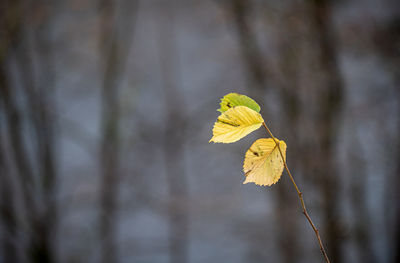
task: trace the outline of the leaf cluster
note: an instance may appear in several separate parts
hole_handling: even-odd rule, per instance
[[[244,95],[234,93],[230,93],[222,97],[219,111],[221,113],[214,125],[213,130],[213,135],[210,142],[221,143],[232,143],[237,141],[258,129],[265,123],[260,113],[260,106],[252,99]],[[284,161],[281,157],[286,158],[286,142],[274,138],[262,138],[255,141],[246,152],[243,167],[245,178],[244,184],[251,182],[263,186],[269,186],[276,183],[281,177],[284,167]],[[282,152],[282,156],[280,155],[279,148]]]

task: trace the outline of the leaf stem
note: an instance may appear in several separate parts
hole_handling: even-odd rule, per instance
[[[263,125],[267,131],[274,141],[277,146],[283,161],[284,166],[296,190],[299,197],[302,209],[302,212],[307,219],[309,223],[314,231],[319,244],[320,249],[322,254],[324,258],[327,263],[331,263],[324,248],[321,238],[319,234],[319,231],[314,224],[311,219],[311,218],[308,213],[303,198],[303,194],[299,189],[288,167],[285,159],[280,148],[279,144],[274,136],[267,126],[265,122],[263,122]]]

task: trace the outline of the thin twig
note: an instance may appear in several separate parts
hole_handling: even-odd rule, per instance
[[[314,231],[318,241],[321,252],[323,254],[324,258],[327,263],[331,263],[324,248],[321,238],[319,234],[319,231],[314,224],[311,219],[306,209],[304,201],[302,192],[300,191],[288,167],[285,159],[280,148],[279,144],[274,136],[267,126],[265,122],[263,122],[263,125],[267,131],[274,141],[277,146],[283,161],[284,166],[296,190],[299,197],[302,209],[302,211],[304,215],[307,219]]]

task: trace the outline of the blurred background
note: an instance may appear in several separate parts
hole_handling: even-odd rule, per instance
[[[69,0],[0,0],[0,262],[161,262],[180,263],[213,262],[323,262],[314,233],[303,215],[294,187],[285,172],[278,184],[268,187],[245,184],[242,169],[244,154],[255,139],[268,136],[263,128],[234,144],[209,144],[213,125],[218,115],[219,99],[227,93],[238,92],[254,98],[261,106],[261,112],[274,134],[288,143],[288,164],[304,196],[310,214],[319,229],[331,262],[400,262],[400,3],[395,0],[288,0],[282,1],[262,0]]]

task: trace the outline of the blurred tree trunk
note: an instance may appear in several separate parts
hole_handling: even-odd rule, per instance
[[[296,133],[299,114],[299,102],[297,80],[297,63],[294,52],[297,47],[291,42],[294,40],[286,35],[293,36],[294,32],[290,21],[283,19],[282,26],[281,43],[279,52],[280,60],[278,65],[282,75],[279,77],[270,72],[271,65],[267,63],[267,59],[263,55],[249,22],[249,14],[251,11],[251,2],[242,0],[231,0],[232,12],[240,46],[245,64],[249,82],[249,88],[250,96],[259,101],[263,102],[262,98],[266,95],[268,90],[272,87],[277,87],[276,91],[281,95],[282,103],[286,109],[283,114],[286,119],[279,124],[285,123],[285,127],[290,126],[289,130],[292,131],[292,134],[284,134],[280,133],[279,138],[290,138],[290,143],[293,155],[296,155],[296,141],[292,139],[294,133]],[[291,263],[298,259],[299,249],[297,235],[297,221],[291,216],[297,209],[298,203],[295,199],[296,195],[292,185],[282,184],[284,185],[277,185],[277,201],[275,210],[276,220],[281,225],[278,235],[278,242],[283,262]]]
[[[127,0],[118,2],[110,0],[101,0],[99,4],[100,22],[100,55],[104,73],[101,94],[101,105],[102,109],[101,122],[101,134],[100,165],[101,176],[100,205],[100,253],[102,262],[118,262],[117,251],[117,241],[115,228],[118,220],[117,214],[118,192],[118,186],[120,179],[120,107],[119,95],[120,83],[125,65],[129,52],[131,42],[133,27],[133,19],[135,16],[137,1],[133,1]],[[116,7],[121,3],[120,10]]]
[[[12,89],[8,89],[3,86],[2,95],[6,102],[6,117],[7,121],[8,135],[11,140],[11,144],[13,149],[13,160],[19,176],[19,183],[21,187],[23,197],[25,214],[24,215],[28,221],[29,231],[28,254],[31,262],[53,262],[53,259],[50,239],[54,230],[53,228],[55,220],[52,208],[47,205],[55,200],[49,200],[47,195],[50,187],[53,187],[53,184],[49,184],[46,177],[48,171],[44,171],[45,173],[39,178],[46,188],[44,189],[38,188],[36,182],[35,184],[32,170],[32,166],[29,162],[29,152],[24,143],[23,135],[21,134],[22,128],[22,117],[18,108],[15,104],[15,100],[11,92]],[[36,193],[44,197],[39,206],[38,197],[33,194]],[[46,156],[42,156],[37,148],[37,153],[36,158],[41,159]],[[45,164],[38,161],[39,165],[39,170]]]
[[[2,101],[4,112],[4,127],[6,127],[7,140],[9,140],[12,147],[9,151],[13,165],[16,169],[16,173],[18,177],[18,183],[21,189],[23,206],[26,218],[30,227],[33,223],[33,220],[36,213],[36,205],[32,194],[33,188],[32,177],[30,165],[28,162],[27,153],[23,140],[23,136],[21,133],[21,118],[19,109],[16,107],[15,103],[14,94],[12,94],[13,89],[9,87],[9,83],[6,79],[5,64],[2,64],[0,70],[1,85],[0,88],[0,98],[4,101]],[[28,238],[35,234],[28,232]],[[15,192],[16,189],[9,189],[9,191]],[[29,247],[27,251],[32,251]],[[11,171],[4,171],[8,173]],[[12,205],[10,202],[8,205]],[[9,221],[12,218],[8,218]]]
[[[101,1],[100,13],[103,25],[100,29],[102,34],[100,44],[103,45],[100,51],[100,56],[105,56],[105,70],[101,94],[102,104],[102,113],[101,117],[102,127],[101,132],[102,134],[100,156],[100,170],[102,175],[100,192],[101,196],[100,201],[101,208],[100,221],[100,240],[101,244],[100,248],[101,262],[118,262],[117,257],[116,238],[115,234],[117,197],[119,177],[119,111],[118,92],[119,88],[116,82],[119,76],[118,65],[119,61],[118,52],[119,52],[118,45],[115,35],[114,17],[113,13],[115,4],[111,1]],[[108,44],[107,37],[112,39]]]
[[[14,11],[3,15],[2,26],[5,37],[5,48],[2,57],[1,69],[2,81],[1,91],[7,124],[7,131],[11,144],[13,160],[19,179],[18,183],[21,187],[24,210],[28,225],[28,257],[30,262],[54,262],[55,258],[53,250],[53,238],[55,234],[56,212],[55,184],[56,180],[55,159],[55,125],[52,115],[55,111],[54,101],[52,89],[54,85],[51,58],[48,29],[51,10],[52,5],[47,5],[44,11],[45,2],[25,3],[15,1],[3,3],[7,10]],[[43,12],[41,18],[37,22],[35,26],[27,23],[31,15],[26,12],[33,9],[38,12]],[[20,81],[20,86],[11,86],[11,81],[6,80],[6,76],[12,72],[18,76]],[[16,63],[16,71],[6,70],[10,58],[14,58]],[[32,63],[34,54],[39,63],[35,74]],[[33,29],[32,41],[30,46],[27,34]],[[27,128],[28,133],[24,135],[23,128]],[[37,45],[44,48],[38,50]]]
[[[365,177],[367,173],[365,165],[366,161],[363,155],[363,152],[360,152],[361,147],[358,134],[352,140],[352,146],[349,153],[349,162],[351,167],[349,179],[351,180],[350,185],[351,198],[353,215],[355,223],[353,235],[352,235],[358,250],[359,262],[370,263],[379,262],[374,252],[372,244],[373,238],[371,235],[370,229],[372,224],[367,202],[367,180]]]
[[[252,28],[249,15],[253,7],[252,2],[244,0],[230,0],[229,3],[231,12],[232,20],[236,34],[237,40],[241,54],[244,67],[244,71],[246,75],[247,95],[256,100],[260,105],[262,109],[268,111],[268,105],[265,105],[264,98],[269,87],[266,80],[266,59],[263,57],[262,50],[257,41],[257,37]],[[259,260],[263,261],[267,260],[266,255],[256,250],[250,251],[250,258],[247,260]],[[290,248],[284,244],[286,228],[280,228],[278,241],[280,249]],[[252,236],[252,242],[257,243],[264,243],[273,239],[266,235],[257,236]],[[277,212],[276,220],[281,224],[285,224],[284,221],[279,221],[285,218],[283,215],[283,210],[277,208],[275,212]],[[282,199],[284,192],[279,190],[278,199]],[[266,232],[266,226],[262,225],[263,229],[258,229],[261,231]],[[290,254],[285,250],[281,250],[283,255]]]
[[[317,152],[312,153],[313,157],[318,156],[314,161],[316,166],[316,173],[323,195],[324,204],[323,211],[325,217],[324,224],[321,234],[326,243],[327,252],[332,262],[339,263],[343,261],[341,246],[342,241],[340,225],[340,219],[339,202],[337,196],[339,188],[339,179],[338,170],[336,164],[336,155],[335,146],[338,133],[338,129],[341,124],[340,113],[343,101],[343,86],[337,60],[336,45],[332,27],[330,2],[327,0],[310,0],[310,12],[312,20],[312,30],[317,47],[314,53],[316,57],[316,62],[319,68],[314,72],[318,87],[317,117],[316,124],[316,142],[319,148]]]
[[[18,262],[17,250],[18,252],[17,243],[17,218],[15,206],[15,195],[13,191],[13,186],[9,176],[9,170],[6,166],[6,162],[5,158],[6,149],[3,145],[5,141],[3,134],[5,131],[0,128],[0,220],[2,228],[2,238],[0,239],[1,245],[2,256],[0,256],[0,262]],[[2,101],[0,101],[0,127],[4,127],[5,123],[3,123],[4,118],[3,114],[4,110]],[[0,68],[0,87],[5,86],[5,76],[3,75],[4,71]],[[0,66],[2,69],[2,62],[0,57]]]
[[[278,68],[281,75],[279,79],[276,83],[281,100],[282,116],[280,123],[280,138],[284,139],[290,147],[290,154],[288,154],[288,163],[298,180],[301,173],[300,166],[301,159],[297,158],[301,153],[301,142],[299,138],[300,129],[299,124],[301,113],[301,106],[298,81],[299,75],[299,51],[301,48],[301,42],[296,37],[298,30],[296,22],[291,19],[293,15],[289,9],[281,18],[279,40],[278,57],[279,55]],[[298,261],[301,254],[301,245],[298,238],[299,234],[298,223],[301,219],[298,212],[300,208],[295,189],[291,182],[287,179],[287,184],[282,184],[278,185],[278,194],[277,207],[275,212],[278,222],[282,223],[282,228],[280,242],[283,261],[289,263]]]
[[[316,126],[318,153],[308,152],[314,163],[316,154],[318,164],[312,164],[317,167],[315,173],[317,178],[322,178],[320,184],[324,197],[324,214],[326,218],[324,228],[321,232],[324,240],[325,235],[327,242],[328,254],[332,254],[332,262],[341,262],[339,218],[339,213],[335,195],[339,188],[335,163],[335,142],[337,135],[337,129],[340,124],[340,110],[342,103],[342,83],[338,67],[334,39],[332,29],[331,13],[328,1],[324,0],[308,0],[311,20],[311,37],[315,43],[316,49],[313,53],[318,64],[316,72],[312,72],[319,85],[316,91],[318,101]],[[241,0],[232,0],[232,9],[241,48],[251,82],[258,90],[266,87],[268,77],[268,84],[279,87],[278,91],[281,96],[285,114],[286,126],[290,125],[292,131],[297,134],[301,130],[308,130],[298,126],[300,107],[300,101],[296,75],[298,70],[295,59],[296,55],[294,51],[299,48],[299,43],[290,38],[292,34],[296,34],[295,23],[290,25],[290,21],[283,22],[283,30],[282,39],[288,38],[280,47],[280,61],[279,66],[282,76],[277,77],[267,68],[272,66],[268,65],[262,57],[262,53],[258,47],[256,38],[252,33],[248,20],[248,14],[251,6],[248,2]],[[286,262],[292,262],[296,251],[294,238],[292,229],[280,235],[284,237],[281,243]],[[282,186],[279,190],[278,203],[287,206],[290,189]],[[286,134],[295,152],[300,151],[301,147],[300,143],[292,139],[290,135]],[[287,213],[282,210],[280,204],[280,209],[276,212],[279,221],[287,217]],[[255,93],[253,87],[253,93],[260,97],[264,95],[259,91]],[[295,226],[287,221],[286,225]],[[286,241],[292,237],[294,241]],[[308,171],[307,165],[303,168]],[[300,167],[297,163],[293,166]]]
[[[388,236],[394,235],[389,239],[388,243],[391,244],[390,251],[393,251],[390,256],[391,262],[395,263],[400,262],[400,201],[400,193],[398,189],[400,185],[400,114],[397,114],[396,126],[397,130],[397,136],[395,135],[395,149],[393,161],[395,165],[394,173],[387,178],[385,190],[388,201],[385,210],[385,218],[386,218],[389,231]],[[382,59],[383,59],[388,70],[392,74],[395,90],[394,97],[396,102],[397,112],[400,112],[400,31],[400,19],[398,16],[394,16],[384,24],[383,28],[378,29],[374,36],[375,47]],[[393,207],[390,201],[394,201],[396,205]]]
[[[27,103],[28,111],[33,113],[30,119],[32,120],[32,126],[36,134],[37,142],[38,162],[41,164],[39,168],[40,179],[41,199],[43,210],[38,211],[38,217],[34,225],[36,238],[32,241],[33,251],[33,256],[36,262],[54,262],[56,259],[54,253],[54,245],[53,243],[56,229],[57,217],[56,194],[56,182],[57,178],[56,163],[57,142],[56,137],[57,123],[54,117],[57,111],[55,99],[55,78],[53,54],[50,36],[50,30],[49,26],[52,21],[49,17],[54,14],[54,5],[46,1],[36,1],[36,7],[41,9],[43,13],[43,19],[34,30],[35,30],[34,40],[36,45],[36,55],[40,62],[37,79],[37,87],[35,93],[35,87],[29,85],[30,81],[34,81],[33,77],[34,73],[28,73],[29,71],[34,72],[33,65],[28,61],[32,60],[28,56],[24,57],[25,52],[21,50],[18,52],[23,56],[20,62],[21,71],[22,75],[32,76],[32,79],[25,79],[24,90],[28,97]],[[27,69],[22,69],[27,65]]]
[[[389,186],[394,194],[394,199],[396,204],[395,211],[395,221],[394,231],[395,235],[394,240],[394,249],[395,253],[393,257],[393,263],[400,262],[400,202],[397,201],[400,200],[400,194],[398,188],[400,185],[400,114],[398,114],[397,125],[397,141],[396,143],[397,147],[396,160],[395,158],[396,165],[394,177],[394,182],[392,187]],[[396,62],[396,69],[395,67],[396,77],[395,82],[397,86],[397,108],[399,113],[400,111],[400,58]],[[397,28],[397,39],[399,45],[400,43],[400,28]],[[397,58],[399,58],[398,55],[397,53]]]
[[[251,96],[261,101],[271,87],[276,87],[278,92],[281,96],[282,104],[285,109],[283,113],[285,120],[280,123],[282,126],[285,122],[285,127],[289,126],[290,133],[279,133],[280,138],[289,138],[293,156],[296,156],[298,143],[292,138],[296,136],[300,106],[298,93],[297,76],[297,54],[293,51],[298,48],[298,43],[294,42],[292,38],[295,33],[293,26],[288,19],[283,18],[281,24],[283,33],[280,34],[279,67],[281,76],[276,76],[270,71],[271,65],[267,61],[257,43],[256,37],[253,33],[248,19],[251,7],[251,2],[240,0],[232,0],[232,12],[238,35],[238,38],[248,74],[249,84],[249,89]],[[299,247],[297,235],[297,221],[291,215],[298,210],[295,191],[292,185],[283,184],[276,186],[278,192],[275,213],[277,222],[282,226],[279,231],[278,236],[278,241],[283,262],[291,263],[297,260],[299,255]],[[274,129],[277,130],[287,130],[285,129]],[[293,162],[292,166],[296,166]]]
[[[169,250],[171,263],[183,263],[188,262],[189,232],[189,219],[187,203],[188,201],[188,185],[184,167],[185,121],[184,119],[185,107],[183,99],[179,90],[179,63],[178,54],[176,50],[177,45],[176,40],[174,24],[174,11],[172,2],[161,5],[163,7],[158,26],[159,32],[159,54],[161,70],[161,78],[163,82],[165,103],[165,128],[163,142],[163,146],[166,170],[169,198],[168,214],[169,226]]]
[[[395,243],[394,249],[395,253],[393,263],[400,262],[400,202],[397,201],[400,200],[400,194],[398,188],[400,185],[400,114],[398,114],[397,127],[398,136],[397,137],[397,160],[396,164],[397,166],[395,172],[394,178],[395,178],[394,187],[392,187],[394,193],[394,199],[392,200],[397,200],[395,210],[395,222],[394,230],[395,236],[394,245]],[[397,108],[400,113],[400,77],[397,81],[397,97],[398,103]]]
[[[23,10],[24,6],[18,1],[13,2],[4,2],[1,9],[2,13],[2,27],[4,34],[4,40],[5,46],[1,55],[1,63],[0,68],[1,74],[1,89],[0,91],[3,101],[8,140],[10,140],[12,147],[11,152],[12,158],[18,177],[18,182],[21,187],[21,191],[24,208],[29,227],[28,232],[28,238],[32,241],[36,236],[34,224],[37,213],[37,208],[33,192],[34,188],[33,180],[33,171],[29,161],[28,152],[26,147],[24,137],[22,133],[23,119],[20,107],[17,103],[16,87],[11,87],[11,82],[8,78],[10,71],[7,70],[10,57],[18,53],[18,48],[21,44],[23,37],[23,32],[24,24],[23,19],[24,15]],[[31,252],[34,251],[34,242],[28,243],[28,254],[33,257],[29,258],[33,263],[35,260]],[[4,12],[9,9],[13,10],[12,14]]]
[[[393,77],[393,82],[396,89],[395,92],[395,98],[397,102],[397,112],[400,112],[400,18],[397,16],[388,21],[383,30],[375,35],[376,47],[378,49],[379,55],[381,55]],[[400,262],[400,201],[400,193],[398,189],[400,185],[400,114],[397,114],[396,127],[397,125],[397,136],[395,139],[395,147],[396,151],[394,160],[395,166],[394,174],[387,179],[386,192],[390,201],[394,201],[396,205],[394,208],[394,231],[391,225],[390,219],[393,209],[391,203],[387,202],[385,217],[389,219],[388,222],[390,234],[394,232],[394,240],[389,240],[388,244],[393,244],[391,250],[395,252],[391,256],[391,262],[395,263]]]
[[[100,223],[101,245],[101,262],[118,262],[117,259],[115,228],[117,218],[116,213],[119,176],[119,116],[118,89],[116,85],[104,84],[102,92],[102,132],[100,166],[100,170],[102,175],[101,184],[101,208]],[[106,77],[105,83],[110,83],[109,77]],[[110,76],[108,72],[105,76]],[[115,53],[112,57],[115,59]]]
[[[10,171],[7,166],[5,152],[6,154],[6,148],[4,145],[5,139],[3,135],[8,131],[3,128],[7,125],[6,117],[5,98],[6,92],[8,92],[6,85],[9,85],[7,78],[6,65],[7,52],[14,33],[10,26],[10,19],[7,15],[6,11],[9,3],[3,2],[0,6],[0,36],[5,45],[0,52],[0,195],[0,218],[2,225],[2,238],[0,238],[2,255],[0,258],[0,262],[18,262],[17,251],[17,232],[18,228],[16,211],[15,206],[15,197],[12,184],[9,175]]]
[[[0,92],[4,113],[4,118],[7,136],[12,146],[12,150],[10,154],[13,158],[22,189],[23,198],[27,211],[28,217],[33,216],[34,206],[35,208],[34,199],[31,192],[33,185],[33,177],[26,150],[22,133],[22,118],[19,106],[16,102],[16,87],[13,88],[9,77],[10,71],[8,70],[10,57],[16,52],[15,47],[19,46],[22,36],[22,18],[23,16],[21,3],[17,2],[7,1],[2,3],[0,16],[2,33],[4,46],[0,54]],[[14,10],[12,14],[6,13],[8,9]]]
[[[266,93],[268,87],[267,84],[267,73],[268,73],[261,49],[257,42],[257,38],[249,22],[249,18],[248,18],[251,7],[251,2],[244,0],[231,0],[230,3],[232,12],[233,20],[237,34],[239,46],[241,51],[247,75],[247,79],[249,86],[249,96],[254,98],[263,104],[262,99]]]
[[[12,192],[12,185],[6,173],[7,173],[6,169],[3,165],[3,163],[0,163],[0,194],[1,192],[0,201],[0,213],[2,225],[2,229],[1,248],[2,254],[0,257],[0,262],[18,262],[18,258],[17,253],[18,253],[17,244],[17,228],[18,230],[15,208],[15,203],[14,196]]]

